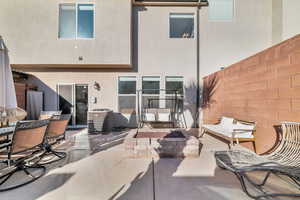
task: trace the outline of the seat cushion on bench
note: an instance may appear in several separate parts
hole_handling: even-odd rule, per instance
[[[234,129],[239,129],[252,130],[252,132],[255,128],[255,125],[253,124],[254,125],[249,124],[245,124],[240,122],[238,122],[234,125]]]
[[[157,121],[163,122],[167,122],[171,121],[170,117],[170,113],[157,113]]]
[[[234,126],[233,125],[231,129],[224,128],[222,125],[218,124],[219,125],[203,125],[202,127],[206,129],[224,136],[232,138],[233,129],[238,129]],[[237,131],[234,137],[235,138],[253,138],[252,131],[242,132],[244,131]]]
[[[155,113],[145,113],[144,116],[144,120],[147,121],[151,122],[152,121],[156,121],[156,117]]]
[[[232,127],[232,126],[234,122],[234,118],[226,117],[223,116],[221,119],[220,124],[221,125],[224,127]]]

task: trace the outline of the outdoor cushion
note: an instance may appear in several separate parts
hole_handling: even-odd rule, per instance
[[[233,127],[234,120],[233,118],[225,117],[223,116],[219,125],[220,125],[226,129],[232,131]]]
[[[229,124],[230,121],[234,122],[233,121],[233,119],[224,117],[225,118],[226,118],[223,122],[223,125],[222,123],[215,125],[203,125],[202,127],[204,128],[212,131],[218,133],[227,137],[233,137],[233,135],[234,129],[242,129],[253,130],[255,126],[242,124],[241,123],[237,124],[232,124],[234,123]],[[245,131],[237,130],[239,131],[235,131],[234,138],[253,138],[252,131]],[[225,124],[227,126],[222,126]],[[223,118],[221,119],[223,120]]]
[[[158,121],[163,122],[169,122],[170,120],[170,113],[157,113]]]
[[[145,116],[145,121],[156,121],[156,118],[155,113],[145,113],[144,118]]]
[[[253,125],[244,124],[239,122],[237,122],[234,127],[234,129],[241,129],[250,130],[254,130],[255,126]]]

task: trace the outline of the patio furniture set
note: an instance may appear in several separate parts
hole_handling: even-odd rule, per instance
[[[244,150],[245,151],[239,150],[217,151],[215,153],[216,164],[222,169],[228,170],[236,175],[241,184],[243,191],[250,197],[256,199],[279,197],[300,197],[300,193],[281,193],[279,192],[273,193],[266,191],[266,185],[271,175],[286,177],[296,186],[299,191],[300,187],[300,123],[294,122],[281,122],[282,136],[280,143],[274,151],[267,155],[258,155],[253,152]],[[221,122],[214,125],[203,125],[203,133],[210,133],[230,141],[229,147],[233,146],[234,140],[237,144],[240,141],[248,141],[253,142],[255,148],[255,138],[254,134],[255,130],[255,123],[244,122],[241,125],[239,121],[232,118],[222,117]],[[253,172],[262,172],[265,174],[261,181],[253,180],[250,175]],[[255,190],[259,192],[258,194],[250,190],[249,185],[251,185]]]
[[[56,112],[42,112],[40,116],[39,120],[25,121],[18,121],[14,127],[0,128],[0,162],[6,166],[0,171],[0,192],[14,189],[32,182],[43,176],[46,171],[45,165],[62,159],[66,157],[66,153],[55,151],[53,148],[56,144],[65,139],[65,132],[71,115],[61,115],[60,111]],[[28,180],[19,180],[15,180],[16,184],[12,184],[8,181],[18,172],[23,172],[28,176]]]

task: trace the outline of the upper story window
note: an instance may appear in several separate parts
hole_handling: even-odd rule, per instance
[[[234,12],[234,0],[209,0],[209,20],[216,21],[231,21],[233,20]]]
[[[59,38],[74,39],[79,39],[94,38],[94,4],[87,3],[83,4],[68,3],[64,4],[60,4],[59,9]]]
[[[192,13],[171,13],[169,17],[170,28],[169,37],[172,38],[194,38],[194,14]]]

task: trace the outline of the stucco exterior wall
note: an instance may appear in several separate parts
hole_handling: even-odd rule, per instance
[[[208,16],[208,7],[200,8],[200,44],[200,52],[197,52],[197,42],[196,37],[191,39],[169,39],[169,14],[173,12],[190,13],[195,13],[195,32],[197,23],[196,14],[196,8],[190,7],[136,7],[132,8],[130,0],[82,0],[78,2],[96,2],[96,38],[92,40],[57,40],[58,22],[58,6],[59,0],[53,0],[46,3],[40,0],[29,0],[25,2],[14,0],[2,0],[0,4],[1,11],[0,16],[1,33],[5,39],[10,50],[12,64],[50,64],[100,64],[104,66],[110,64],[132,64],[132,70],[114,70],[62,69],[47,69],[42,67],[33,69],[27,68],[22,70],[35,76],[31,81],[40,83],[40,90],[45,90],[45,109],[50,110],[57,108],[56,87],[58,83],[72,83],[89,84],[90,90],[90,97],[95,96],[99,99],[97,103],[89,105],[90,109],[97,108],[108,108],[118,111],[117,81],[119,76],[133,75],[138,77],[138,89],[141,89],[141,76],[161,76],[161,89],[164,85],[166,76],[183,76],[185,87],[185,112],[187,120],[189,126],[193,124],[196,108],[197,70],[197,56],[200,56],[200,78],[249,56],[271,45],[273,40],[272,27],[274,23],[272,19],[273,9],[272,0],[253,0],[249,1],[241,0],[235,0],[235,11],[233,21],[209,21]],[[93,84],[96,80],[102,87],[99,93],[93,89]],[[83,56],[83,61],[78,61],[78,56]],[[76,2],[72,0],[67,0],[63,2]],[[14,17],[9,13],[15,13]]]
[[[299,27],[300,13],[299,11],[300,7],[300,1],[298,0],[282,0],[283,6],[283,15],[282,19],[283,27],[283,40],[285,40],[296,35],[300,33],[300,25]]]
[[[52,0],[48,1],[40,0],[28,0],[24,1],[16,0],[0,0],[0,20],[1,34],[10,50],[11,64],[120,64],[127,65],[131,64],[131,0],[125,0]],[[82,40],[58,39],[59,15],[59,3],[66,3],[83,2],[95,2],[95,38]],[[83,57],[83,61],[79,61],[79,56]]]
[[[45,91],[45,109],[50,110],[57,109],[58,102],[56,88],[58,83],[68,83],[89,84],[89,109],[100,108],[109,108],[118,113],[118,76],[137,76],[137,88],[141,89],[142,76],[160,76],[160,88],[165,89],[165,82],[166,76],[184,76],[185,97],[186,101],[185,106],[185,115],[188,127],[193,126],[196,108],[196,88],[197,70],[196,66],[197,46],[197,42],[196,38],[190,39],[169,39],[169,16],[170,12],[195,13],[195,8],[169,7],[145,7],[142,9],[139,7],[134,7],[133,14],[133,68],[131,71],[115,71],[105,72],[104,70],[64,69],[22,69],[34,76],[29,82],[39,85],[39,90]],[[92,87],[95,81],[99,83],[101,87],[101,91],[97,91]],[[97,104],[91,102],[91,97],[97,97]],[[130,116],[123,114],[123,116],[129,120]]]
[[[200,73],[202,77],[218,70],[222,67],[225,67],[249,56],[271,46],[272,42],[272,0],[253,0],[249,1],[245,0],[235,0],[234,17],[233,21],[210,21],[208,17],[208,7],[201,8],[200,13]]]

